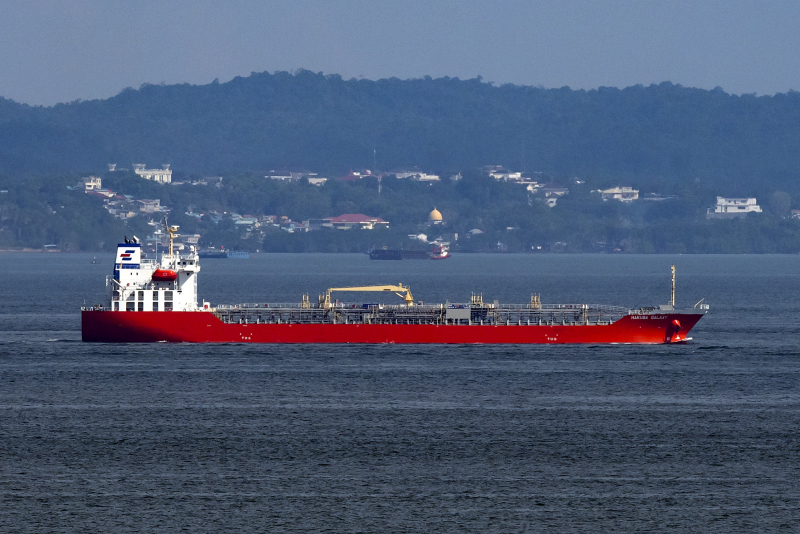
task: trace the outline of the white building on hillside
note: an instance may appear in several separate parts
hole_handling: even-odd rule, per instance
[[[423,172],[417,171],[402,171],[400,172],[395,172],[395,177],[399,179],[407,179],[424,182],[429,182],[440,181],[440,176],[433,174],[428,174]]]
[[[145,199],[143,200],[137,200],[136,202],[139,206],[139,211],[150,214],[156,213],[162,211],[162,207],[160,204],[160,199],[151,200],[149,199]]]
[[[326,218],[326,223],[322,226],[338,229],[346,230],[355,228],[358,229],[366,229],[370,230],[381,227],[389,228],[389,222],[377,217],[373,217],[362,214],[344,214],[337,217],[332,217]]]
[[[138,175],[146,179],[161,183],[172,183],[172,172],[169,168],[169,164],[162,165],[162,169],[146,169],[144,164],[134,164],[134,172]]]
[[[712,208],[708,208],[707,213],[707,218],[729,218],[744,217],[749,213],[761,213],[762,209],[757,203],[757,198],[736,198],[716,197],[716,205]]]
[[[639,190],[636,190],[631,187],[624,186],[624,187],[617,186],[613,188],[605,190],[597,190],[601,194],[602,200],[606,201],[611,199],[626,202],[631,202],[639,198]]]
[[[89,176],[87,177],[83,177],[82,179],[84,186],[85,191],[98,190],[102,188],[102,179],[97,176]]]

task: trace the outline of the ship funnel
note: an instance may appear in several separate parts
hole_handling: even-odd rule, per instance
[[[118,244],[114,266],[114,279],[122,283],[126,282],[125,278],[131,278],[139,272],[141,261],[141,243],[122,243]]]

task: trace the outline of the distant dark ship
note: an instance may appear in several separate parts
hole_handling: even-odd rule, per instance
[[[446,259],[450,257],[449,248],[449,243],[440,243],[436,242],[431,250],[396,249],[382,248],[373,248],[368,251],[371,260],[415,260],[438,259]]]
[[[245,251],[216,250],[212,248],[210,249],[205,249],[198,251],[199,257],[205,259],[249,259],[249,252]]]
[[[397,249],[378,248],[372,248],[369,252],[369,256],[371,260],[412,260],[410,259],[423,260],[430,259],[431,255],[431,252],[423,250]]]

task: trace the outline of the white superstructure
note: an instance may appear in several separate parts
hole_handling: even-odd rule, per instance
[[[199,309],[209,309],[208,303],[203,302],[203,308],[197,306],[197,274],[200,269],[198,254],[194,246],[190,247],[189,254],[183,255],[173,253],[172,240],[176,234],[178,226],[166,227],[170,235],[170,243],[169,252],[162,254],[160,260],[143,259],[138,238],[118,244],[113,274],[107,277],[106,282],[108,310],[117,311],[135,312],[170,311],[195,311]]]

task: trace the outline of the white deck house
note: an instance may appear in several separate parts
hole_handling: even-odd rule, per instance
[[[161,183],[172,183],[172,170],[169,169],[170,165],[168,164],[162,165],[162,169],[146,169],[144,164],[134,164],[134,172],[138,175],[146,179]]]
[[[708,208],[707,213],[707,218],[729,218],[744,217],[749,213],[761,213],[762,209],[757,203],[757,198],[736,198],[716,197],[716,205],[712,208]]]
[[[113,274],[106,277],[107,299],[105,307],[115,312],[186,311],[195,311],[199,309],[197,305],[197,274],[200,268],[195,247],[190,247],[189,254],[182,256],[174,252],[172,243],[168,244],[169,253],[162,253],[160,260],[142,258],[141,245],[137,242],[127,242],[118,245]],[[172,226],[170,232],[171,237],[177,230],[178,226]],[[208,309],[208,303],[204,302],[203,307]]]

